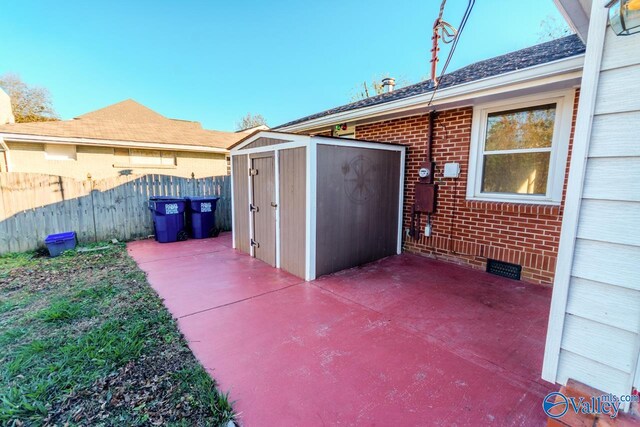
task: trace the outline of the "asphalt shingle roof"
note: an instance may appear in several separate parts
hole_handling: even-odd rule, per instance
[[[443,76],[440,81],[439,89],[450,87],[542,64],[578,55],[585,52],[585,45],[576,34],[565,37],[471,64]],[[392,92],[374,96],[294,120],[276,127],[275,129],[282,128],[338,113],[359,109],[431,92],[433,88],[428,80],[415,84],[397,89]]]
[[[71,120],[27,123],[19,123],[0,125],[0,133],[62,137],[71,137],[104,140],[111,140],[168,144],[175,144],[226,149],[244,137],[247,133],[226,132],[203,129],[199,122],[180,120],[168,118],[156,112],[133,100],[129,99],[83,115]]]

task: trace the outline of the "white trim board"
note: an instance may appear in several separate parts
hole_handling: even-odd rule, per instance
[[[316,279],[316,245],[317,231],[316,227],[317,191],[317,145],[315,140],[311,139],[307,148],[307,152],[306,207],[306,256],[305,280],[310,281]]]
[[[341,146],[349,147],[366,148],[379,150],[396,151],[405,151],[406,147],[401,145],[379,142],[375,142],[352,139],[351,138],[347,139],[331,138],[319,136],[314,136],[313,139],[317,140],[317,144]]]
[[[399,202],[398,223],[398,227],[397,248],[396,252],[399,256],[402,252],[403,234],[403,224],[404,202],[405,169],[406,155],[406,149],[403,149],[400,154],[401,158],[400,170],[399,185]]]
[[[232,233],[232,249],[236,249],[235,215],[234,204],[233,190],[234,186],[233,173],[233,158],[229,157],[230,167],[230,184],[231,194],[232,194],[230,203],[231,207]]]
[[[57,137],[33,135],[5,133],[0,133],[0,137],[4,138],[5,142],[15,142],[38,143],[42,144],[51,143],[55,143],[69,145],[84,145],[89,146],[112,147],[121,148],[119,147],[150,149],[168,150],[198,152],[219,153],[227,154],[230,151],[224,148],[192,145],[176,144],[153,142],[127,141],[125,140],[108,140],[87,138],[69,137]]]
[[[289,149],[308,146],[313,141],[318,144],[376,149],[377,150],[402,151],[407,147],[396,144],[349,139],[332,138],[319,136],[307,136],[291,135],[291,137],[300,137],[298,138],[289,138],[289,134],[274,134],[277,136],[270,136],[261,134],[254,135],[253,139],[242,144],[243,147],[261,137],[266,137],[288,141],[282,143],[245,149],[240,146],[231,150],[231,156]]]
[[[250,206],[246,206],[246,209],[250,209],[253,204],[253,181],[251,176],[250,171],[252,167],[252,161],[251,157],[247,154],[247,166],[248,184],[247,183],[248,191],[248,196],[247,198]],[[249,225],[249,240],[250,255],[255,258],[255,249],[251,242],[254,237],[253,222],[253,216],[251,211],[249,211],[248,219]]]
[[[250,136],[246,139],[236,146],[231,148],[231,152],[236,152],[242,150],[246,146],[250,144],[260,138],[267,138],[278,139],[289,142],[308,142],[309,136],[290,133],[285,133],[269,131],[259,131]]]
[[[542,378],[555,384],[557,379],[562,339],[574,253],[587,159],[590,142],[593,114],[595,110],[597,91],[607,23],[607,8],[592,7],[587,49],[585,56],[585,65],[581,85],[581,91],[574,134],[573,145],[560,239],[547,333],[542,373]]]
[[[232,156],[239,155],[252,154],[266,152],[282,150],[294,148],[304,147],[308,145],[308,141],[294,141],[292,142],[287,142],[279,144],[270,145],[257,147],[248,149],[240,149],[237,151],[233,150],[230,155]]]
[[[276,268],[280,268],[281,265],[280,260],[281,251],[280,242],[281,237],[280,234],[280,177],[279,164],[280,152],[275,150],[274,155],[274,195],[276,207],[275,208],[275,246],[276,244],[275,253],[275,264]]]

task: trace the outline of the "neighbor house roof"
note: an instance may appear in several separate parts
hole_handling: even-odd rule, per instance
[[[585,53],[585,46],[578,36],[572,35],[563,38],[540,44],[469,65],[447,74],[440,78],[438,90],[476,81],[495,76],[579,55]],[[331,115],[368,107],[432,92],[434,88],[430,80],[397,89],[392,92],[374,96],[294,120],[276,127],[274,129],[284,128]]]
[[[171,119],[164,116],[144,106],[133,100],[129,99],[86,114],[81,115],[71,120],[27,123],[20,123],[0,125],[0,133],[8,139],[8,134],[56,137],[81,138],[111,141],[125,141],[160,144],[182,145],[226,149],[245,136],[234,132],[226,132],[203,129],[199,122]]]

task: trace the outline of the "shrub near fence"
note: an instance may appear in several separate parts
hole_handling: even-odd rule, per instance
[[[230,176],[223,176],[192,179],[162,175],[133,175],[97,180],[80,181],[65,177],[39,174],[10,172],[0,174],[0,253],[30,250],[42,246],[45,237],[50,234],[75,230],[80,241],[88,242],[113,239],[126,240],[147,236],[153,233],[152,217],[148,207],[148,199],[152,196],[216,196],[220,198],[216,212],[216,225],[223,230],[231,230],[231,207]]]

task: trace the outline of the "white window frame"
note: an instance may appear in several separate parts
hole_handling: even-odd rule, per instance
[[[64,161],[73,161],[77,160],[77,146],[70,144],[45,144],[44,146],[45,160]]]
[[[561,204],[572,122],[575,89],[556,92],[550,92],[488,103],[475,106],[473,112],[469,162],[469,170],[467,186],[467,200],[490,201],[533,204],[557,205]],[[546,105],[556,104],[555,119],[547,184],[547,190],[545,195],[530,194],[488,193],[482,192],[483,165],[488,115],[494,113]],[[521,150],[513,150],[515,154]]]

